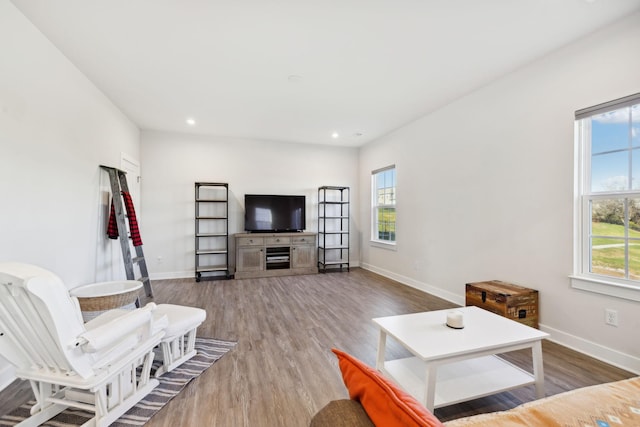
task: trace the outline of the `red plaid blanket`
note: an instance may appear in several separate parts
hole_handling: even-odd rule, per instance
[[[137,221],[133,201],[129,192],[122,192],[122,195],[129,223],[129,230],[134,246],[142,246],[142,242],[138,224]],[[112,239],[117,239],[119,235],[117,227],[114,205],[112,200],[107,230],[108,237]]]

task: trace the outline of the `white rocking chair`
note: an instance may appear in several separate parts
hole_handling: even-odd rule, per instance
[[[38,426],[69,407],[95,412],[95,416],[83,426],[107,427],[150,392],[159,382],[150,378],[151,365],[154,357],[153,348],[160,343],[167,325],[167,317],[153,319],[154,304],[130,311],[107,322],[101,321],[84,323],[77,300],[70,295],[60,278],[48,271],[35,266],[17,263],[0,263],[0,354],[15,366],[17,377],[29,380],[37,402],[31,409],[31,416],[17,426]]]

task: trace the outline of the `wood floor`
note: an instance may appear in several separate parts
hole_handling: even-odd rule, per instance
[[[204,426],[300,427],[308,425],[312,415],[332,399],[347,398],[335,357],[329,349],[336,347],[354,355],[370,365],[374,366],[378,334],[370,319],[376,317],[450,308],[453,304],[361,269],[353,269],[349,272],[261,279],[196,282],[192,279],[153,281],[154,302],[198,306],[207,310],[208,318],[198,331],[199,336],[237,341],[237,346],[192,383],[148,422],[147,427]],[[632,377],[632,373],[613,367],[550,342],[543,342],[546,394],[551,395],[574,388]],[[478,413],[507,409],[535,398],[532,386],[522,389],[439,409],[434,412],[443,421]],[[16,382],[0,394],[0,414],[5,414],[28,398],[30,391],[24,383]],[[530,369],[530,352],[516,352],[506,356],[515,364]],[[394,358],[409,355],[397,343],[389,342],[388,357]]]

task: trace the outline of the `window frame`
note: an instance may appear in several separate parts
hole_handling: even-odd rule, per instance
[[[397,242],[397,169],[395,164],[393,164],[382,168],[371,171],[371,221],[370,242],[372,246],[395,250]],[[395,231],[393,240],[386,240],[378,238],[377,226],[378,224],[377,215],[379,208],[394,208],[396,215],[396,219],[394,222],[394,227]],[[377,189],[377,178],[380,174],[393,169],[394,173],[394,195],[392,204],[378,204]]]
[[[575,157],[574,180],[574,263],[573,273],[570,277],[572,287],[578,289],[635,301],[640,301],[640,280],[632,280],[599,274],[592,272],[591,259],[591,250],[592,220],[591,205],[593,201],[602,200],[640,198],[640,189],[629,190],[592,191],[591,184],[591,128],[586,126],[584,119],[626,107],[630,107],[640,103],[640,93],[576,111],[575,115],[574,130]],[[628,239],[628,216],[625,208],[625,239]],[[628,148],[632,152],[632,145]]]

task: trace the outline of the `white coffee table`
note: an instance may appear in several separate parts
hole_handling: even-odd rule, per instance
[[[541,342],[548,334],[474,306],[455,309],[464,313],[464,329],[453,329],[446,326],[447,313],[452,310],[443,310],[378,318],[372,320],[380,329],[376,366],[379,371],[390,377],[432,411],[437,408],[520,387],[535,384],[537,398],[544,398],[544,378]],[[532,348],[533,373],[520,369],[495,355],[527,348]],[[416,357],[385,361],[387,335],[391,336]]]

